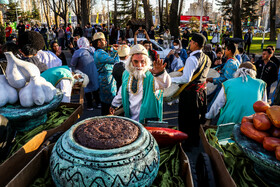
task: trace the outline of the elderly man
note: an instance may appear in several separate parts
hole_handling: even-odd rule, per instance
[[[219,114],[221,108],[220,116],[217,125],[233,122],[234,123],[240,123],[243,117],[243,116],[247,116],[251,115],[255,113],[252,106],[256,101],[260,100],[267,101],[266,90],[266,83],[260,79],[256,79],[256,68],[251,62],[246,62],[241,64],[239,68],[234,74],[235,78],[228,80],[223,83],[223,87],[219,93],[209,112],[205,115],[207,119],[212,119]]]
[[[206,111],[206,77],[208,73],[209,69],[211,65],[211,59],[201,51],[207,39],[200,33],[193,35],[192,39],[190,42],[190,49],[192,52],[186,62],[184,68],[182,77],[176,77],[172,78],[172,82],[184,84],[184,87],[180,87],[183,89],[180,95],[179,102],[179,116],[178,114],[179,129],[189,135],[189,138],[186,143],[187,147],[194,146],[199,146],[199,128],[200,124],[204,122],[204,118]]]
[[[170,77],[165,70],[166,64],[163,64],[161,60],[154,61],[153,65],[153,69],[151,69],[151,62],[148,56],[147,50],[141,45],[137,44],[131,49],[130,54],[125,66],[126,70],[123,74],[122,80],[122,84],[117,95],[112,102],[112,105],[110,109],[110,113],[114,114],[115,109],[123,105],[125,116],[137,121],[141,123],[145,123],[149,120],[162,120],[163,110],[163,89],[169,87],[171,83]]]

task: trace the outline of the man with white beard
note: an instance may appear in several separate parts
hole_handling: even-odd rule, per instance
[[[153,69],[151,66],[151,62],[148,56],[148,51],[141,45],[139,44],[132,47],[129,58],[128,58],[125,66],[126,70],[123,74],[122,80],[122,84],[117,95],[113,100],[111,105],[110,112],[112,114],[114,114],[115,110],[122,105],[125,113],[125,117],[128,117],[141,123],[145,123],[149,120],[162,120],[163,112],[163,89],[169,87],[171,83],[171,79],[165,69],[166,65],[159,59],[153,62]]]

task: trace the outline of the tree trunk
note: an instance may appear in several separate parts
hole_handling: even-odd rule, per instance
[[[136,19],[136,11],[137,11],[135,7],[135,0],[132,0],[132,19]]]
[[[169,11],[168,4],[168,0],[164,0],[166,1],[166,10],[165,8],[166,14],[165,12],[166,16],[165,14],[166,20],[166,25],[169,25]]]
[[[178,21],[178,25],[180,25],[180,18],[182,13],[182,9],[184,1],[185,0],[181,0],[180,3],[180,7],[179,5],[180,9],[179,7]]]
[[[241,16],[240,18],[241,12],[241,10],[242,0],[232,0],[233,10],[232,9],[233,20],[232,18],[233,22],[233,26],[234,36],[236,38],[242,38],[241,21]]]
[[[276,41],[276,29],[275,25],[276,19],[276,0],[270,0],[270,41]]]
[[[82,0],[81,3],[81,11],[82,9],[81,14],[82,28],[83,28],[85,27],[88,22],[89,24],[89,14],[90,16],[89,9],[90,11],[89,5],[89,1],[87,0]]]
[[[118,24],[117,19],[117,0],[114,0],[114,14],[113,21],[115,26]]]
[[[164,31],[163,30],[163,11],[162,13],[163,9],[163,0],[158,0],[159,8],[159,13],[160,27],[160,32]]]
[[[56,28],[59,28],[60,24],[59,26],[58,16],[57,13],[54,13],[54,16]]]
[[[149,0],[143,0],[144,10],[145,18],[145,22],[146,30],[149,30],[151,27],[153,23],[152,18],[152,13],[150,9],[150,7]]]
[[[80,24],[81,24],[81,0],[74,0],[74,3],[72,7],[73,11],[75,14],[77,18],[77,23]],[[83,25],[82,27],[84,27]]]
[[[43,1],[42,4],[43,2],[43,9],[44,13],[47,23],[47,27],[50,28],[49,17],[49,13],[48,9],[47,2]]]
[[[139,1],[137,0],[136,1],[135,7],[136,11],[136,19],[138,19],[138,18],[139,12],[138,14],[139,8]]]
[[[178,8],[179,0],[172,0],[171,6],[170,9],[170,13],[169,20],[178,20]],[[173,38],[178,38],[179,36],[179,34],[178,21],[170,21],[169,26],[171,35],[175,37]]]
[[[67,21],[68,15],[68,11],[67,2],[64,2],[64,11],[65,9],[63,17],[64,21],[65,29],[67,27],[68,19]]]

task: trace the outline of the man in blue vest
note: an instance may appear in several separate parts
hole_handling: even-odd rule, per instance
[[[148,53],[144,46],[137,44],[130,51],[130,55],[126,63],[126,71],[124,71],[122,79],[122,84],[116,97],[113,99],[110,111],[111,114],[114,114],[115,110],[122,105],[126,116],[141,123],[146,123],[149,119],[154,121],[158,120],[162,121],[163,109],[163,89],[169,87],[171,83],[171,79],[165,69],[166,65],[159,59],[153,62],[153,67],[151,70],[151,62],[148,56]]]
[[[222,88],[217,97],[206,116],[207,119],[212,119],[216,117],[220,112],[219,119],[217,125],[228,123],[241,123],[242,118],[245,116],[249,116],[255,113],[252,106],[256,101],[261,100],[267,102],[266,83],[262,80],[256,78],[256,67],[250,62],[245,62],[240,65],[238,70],[234,74],[235,78],[225,81]]]

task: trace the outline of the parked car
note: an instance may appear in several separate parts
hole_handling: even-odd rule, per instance
[[[158,42],[152,39],[150,40],[152,43],[153,49],[156,50],[160,57],[160,59],[163,59],[167,56],[171,49],[167,49],[161,46],[160,45]],[[134,45],[134,38],[129,38],[127,39],[130,44],[133,45]],[[137,38],[137,42],[140,43],[138,42],[143,41],[147,39],[145,38]]]

